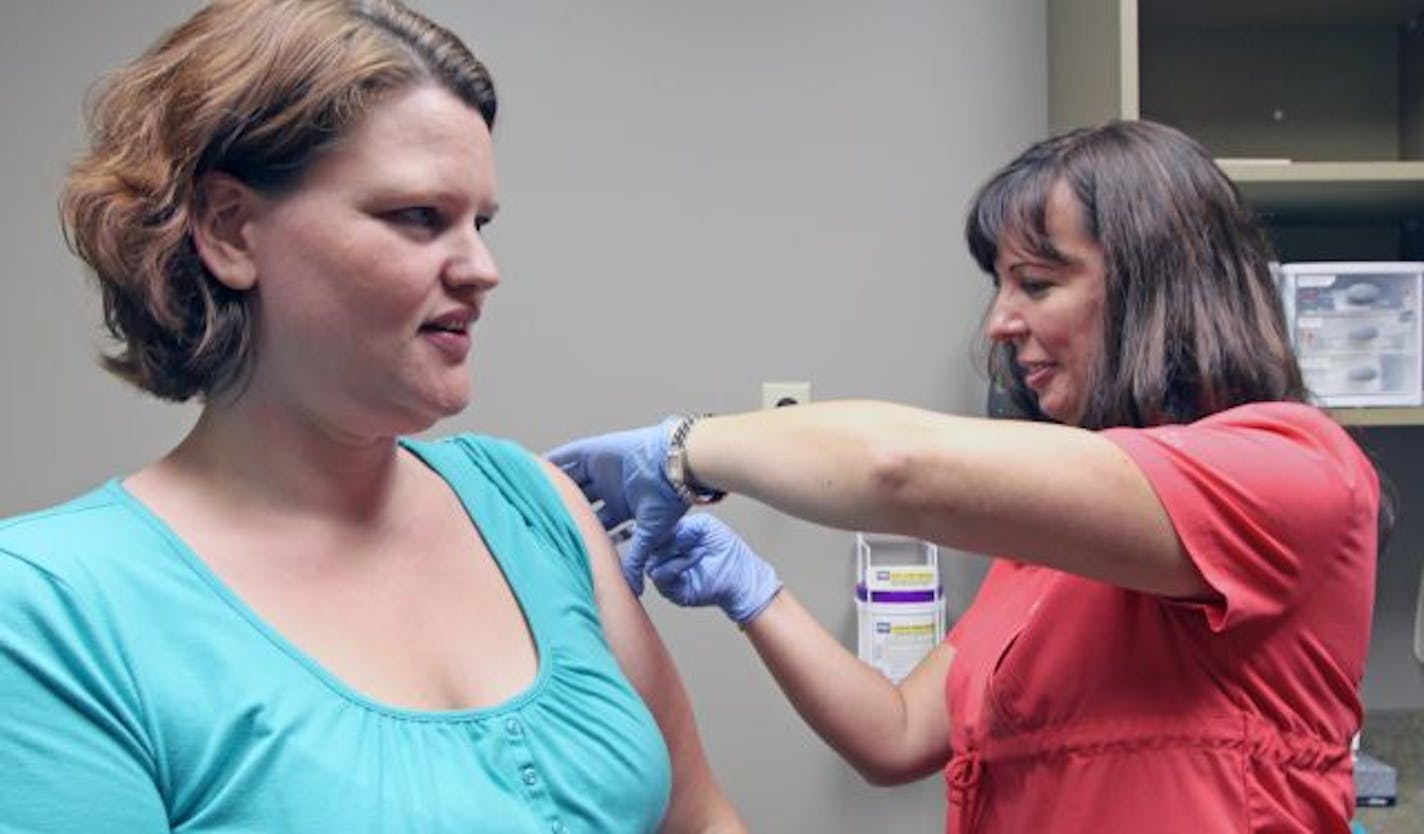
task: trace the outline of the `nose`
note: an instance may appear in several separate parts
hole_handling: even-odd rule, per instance
[[[477,291],[487,291],[496,287],[500,280],[499,270],[491,249],[484,239],[480,230],[471,226],[458,236],[446,261],[443,279],[447,286],[453,289],[473,288]]]
[[[999,342],[1009,342],[1017,339],[1028,333],[1025,320],[1005,289],[1001,287],[996,293],[987,316],[986,331],[990,339]]]

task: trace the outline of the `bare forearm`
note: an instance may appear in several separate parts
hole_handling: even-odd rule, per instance
[[[888,443],[904,431],[917,410],[879,402],[833,402],[708,418],[698,423],[687,442],[690,464],[696,480],[708,486],[747,495],[791,514],[830,526],[851,529],[872,529],[885,526],[887,509],[879,480]]]
[[[883,675],[848,652],[784,589],[766,610],[747,627],[748,637],[786,696],[809,726],[872,784],[900,784],[929,774],[948,758],[948,716],[943,704],[943,682],[953,651],[945,646],[906,681],[907,689],[894,687]]]

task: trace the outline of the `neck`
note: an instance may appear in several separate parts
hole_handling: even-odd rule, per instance
[[[209,404],[187,437],[155,467],[191,483],[198,483],[236,513],[250,512],[267,517],[300,517],[363,525],[379,525],[392,505],[410,470],[400,465],[402,455],[394,435],[356,435],[281,408],[244,398],[234,402]]]

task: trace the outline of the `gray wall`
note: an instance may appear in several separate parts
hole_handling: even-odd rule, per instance
[[[574,435],[652,421],[673,410],[758,408],[763,380],[809,380],[816,398],[878,396],[938,409],[978,411],[984,391],[968,352],[987,290],[959,242],[963,208],[978,180],[1045,129],[1045,14],[1040,0],[907,0],[874,4],[846,0],[597,0],[427,0],[418,6],[458,31],[493,68],[503,101],[495,142],[503,212],[489,236],[505,275],[476,339],[476,403],[440,430],[475,430],[510,436],[540,450]],[[54,204],[66,162],[82,143],[80,101],[91,80],[144,48],[160,30],[200,4],[180,1],[8,0],[0,8],[0,109],[8,115],[0,149],[0,242],[8,268],[0,286],[0,461],[0,516],[51,503],[158,456],[180,437],[196,411],[133,395],[95,366],[98,305],[58,234]],[[649,602],[690,687],[714,768],[756,830],[925,832],[943,826],[943,784],[938,776],[896,791],[868,788],[798,721],[735,628],[714,613],[681,611]],[[733,498],[722,513],[771,558],[807,605],[853,647],[851,535],[814,528]],[[977,560],[954,567],[950,604],[961,610],[981,574]]]
[[[942,410],[979,412],[984,388],[968,353],[987,291],[959,242],[963,207],[980,178],[1045,130],[1045,16],[1041,0],[903,0],[874,4],[840,0],[670,0],[427,0],[418,5],[462,34],[493,67],[503,102],[496,143],[503,212],[489,234],[505,278],[479,328],[475,404],[441,431],[474,430],[509,436],[539,450],[574,435],[647,422],[677,410],[728,411],[758,407],[763,380],[810,380],[815,398],[882,397]],[[198,3],[174,0],[98,4],[89,0],[10,0],[0,8],[0,109],[8,116],[0,147],[0,239],[8,272],[0,283],[0,461],[0,516],[56,501],[161,454],[183,433],[195,410],[154,403],[110,380],[96,367],[97,305],[58,234],[54,203],[66,162],[82,143],[80,99],[91,80],[135,53]],[[735,629],[712,612],[684,612],[648,602],[691,689],[713,766],[756,830],[924,832],[942,826],[943,788],[938,777],[895,791],[867,787],[798,722]],[[786,519],[735,497],[719,511],[771,558],[808,607],[853,647],[851,536]],[[952,612],[962,611],[983,570],[977,559],[952,556],[948,591]],[[1388,703],[1424,703],[1416,665],[1366,692]]]

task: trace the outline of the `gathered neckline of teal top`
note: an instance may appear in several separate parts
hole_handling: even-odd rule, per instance
[[[483,707],[447,710],[427,710],[397,706],[378,701],[354,688],[289,639],[250,606],[160,517],[126,488],[118,477],[109,480],[104,487],[122,505],[152,528],[216,595],[261,635],[341,698],[369,711],[404,721],[462,723],[483,721],[522,709],[541,695],[553,674],[554,659],[545,638],[545,629],[535,621],[502,553],[486,537],[479,519],[480,512],[468,492],[478,487],[467,482],[461,490],[453,480],[456,474],[442,470],[421,447],[431,447],[437,444],[415,442],[402,438],[399,443],[445,482],[462,504],[471,523],[491,554],[522,613],[524,621],[535,647],[537,668],[533,681],[520,692],[499,703]]]

